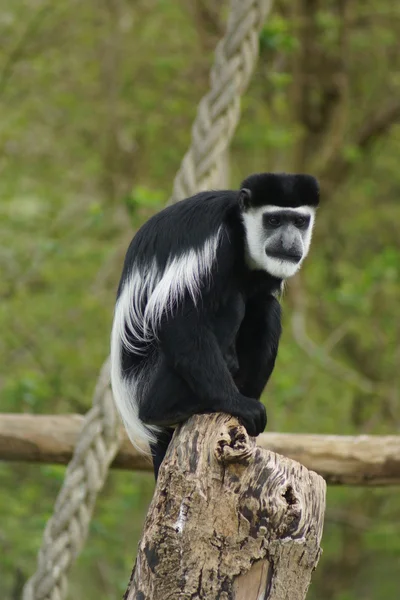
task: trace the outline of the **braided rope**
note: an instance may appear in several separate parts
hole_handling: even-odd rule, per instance
[[[97,495],[104,485],[109,467],[119,448],[118,430],[119,422],[110,387],[109,364],[108,359],[100,372],[93,399],[93,406],[86,416],[73,457],[66,471],[64,482],[55,504],[54,511],[45,528],[36,572],[26,583],[23,594],[23,600],[63,600],[67,592],[67,574],[85,542]],[[192,130],[192,143],[183,160],[175,179],[170,204],[201,190],[218,187],[218,176],[223,164],[224,154],[228,147],[240,118],[240,98],[247,86],[258,56],[258,34],[271,5],[271,0],[231,0],[231,8],[225,35],[217,47],[210,79],[211,89],[201,100]]]
[[[87,414],[71,461],[66,471],[64,482],[55,504],[53,516],[49,519],[44,532],[42,546],[38,555],[38,564],[36,573],[25,586],[22,600],[61,600],[66,597],[67,585],[67,572],[78,554],[86,538],[97,495],[105,481],[109,466],[119,449],[119,422],[114,405],[110,385],[110,375],[109,360],[107,360],[101,370],[93,397],[93,407]]]
[[[223,154],[228,148],[240,119],[240,99],[247,87],[258,57],[259,33],[272,4],[272,0],[232,0],[230,13],[224,38],[218,44],[215,53],[215,59],[210,76],[210,90],[200,101],[195,121],[192,128],[192,144],[183,159],[174,181],[173,191],[168,203],[171,204],[202,190],[218,187],[218,180]]]

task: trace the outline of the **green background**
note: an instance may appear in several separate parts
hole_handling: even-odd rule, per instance
[[[86,413],[100,368],[107,353],[115,292],[125,251],[135,228],[165,204],[182,157],[190,141],[190,128],[200,99],[207,89],[214,48],[224,29],[227,4],[204,0],[56,0],[0,0],[0,399],[2,412]],[[260,36],[261,56],[243,104],[242,119],[230,152],[231,183],[235,187],[247,174],[260,170],[307,171],[320,177],[322,197],[311,253],[299,278],[289,284],[284,299],[284,332],[274,374],[265,395],[271,431],[349,434],[362,433],[394,434],[399,432],[400,286],[400,166],[400,44],[400,5],[392,0],[284,0],[277,2]],[[375,600],[400,597],[400,489],[329,487],[322,556],[308,597],[313,600]],[[154,486],[151,474],[112,472],[98,502],[87,543],[72,572],[69,598],[118,599],[126,588],[143,520]],[[61,467],[1,463],[0,470],[0,595],[3,600],[19,599],[23,582],[34,572],[41,536],[65,473]],[[304,328],[293,330],[294,316],[304,318]]]

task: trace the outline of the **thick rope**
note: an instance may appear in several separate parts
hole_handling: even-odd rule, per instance
[[[174,181],[173,191],[168,205],[199,191],[218,187],[218,181],[222,157],[228,148],[240,119],[240,99],[247,87],[258,57],[259,41],[259,33],[272,4],[272,0],[233,0],[224,38],[217,45],[214,64],[210,76],[210,90],[200,101],[195,121],[192,128],[192,144],[183,159]]]
[[[109,375],[109,361],[107,360],[101,371],[93,398],[93,406],[86,416],[73,457],[66,471],[64,482],[55,504],[54,512],[45,529],[36,572],[25,585],[22,600],[64,600],[67,592],[67,574],[85,542],[97,495],[104,485],[110,464],[117,453],[119,445],[118,432],[119,420],[112,397]],[[192,143],[183,160],[174,182],[173,193],[168,203],[173,203],[200,190],[218,187],[218,176],[224,160],[224,154],[228,147],[240,118],[240,98],[247,86],[258,56],[258,35],[271,5],[271,0],[231,0],[231,9],[225,35],[217,47],[211,74],[211,89],[201,100],[192,131]]]
[[[66,597],[67,585],[67,572],[80,551],[86,538],[97,495],[105,481],[109,466],[118,451],[119,445],[118,433],[119,429],[119,420],[115,410],[110,387],[109,361],[107,359],[100,373],[93,398],[93,407],[87,414],[71,461],[66,471],[64,482],[55,504],[53,515],[48,522],[45,529],[41,548],[38,555],[38,564],[36,573],[27,583],[24,589],[23,600],[37,600],[42,599],[61,600]]]

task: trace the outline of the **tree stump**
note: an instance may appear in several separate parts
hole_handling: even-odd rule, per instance
[[[145,521],[143,534],[125,600],[304,600],[312,574],[319,558],[325,503],[326,484],[322,478],[295,461],[258,447],[235,418],[220,414],[194,416],[176,430],[161,469],[154,495]]]

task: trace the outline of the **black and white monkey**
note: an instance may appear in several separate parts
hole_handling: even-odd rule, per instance
[[[132,442],[145,439],[150,443],[156,477],[172,433],[170,426],[186,420],[193,414],[218,411],[237,416],[251,436],[256,436],[265,429],[267,412],[259,399],[274,367],[281,330],[281,310],[277,298],[284,280],[297,272],[309,250],[319,194],[318,182],[311,176],[263,173],[250,176],[243,182],[240,191],[217,191],[203,192],[162,210],[143,225],[133,238],[126,256],[118,291],[111,340],[111,382],[116,403]]]

